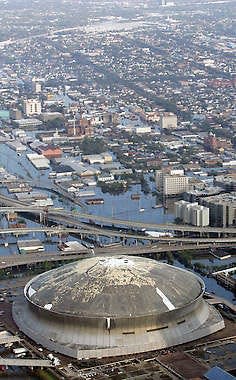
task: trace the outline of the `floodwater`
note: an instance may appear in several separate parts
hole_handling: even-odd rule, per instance
[[[180,268],[186,269],[194,273],[200,277],[204,281],[206,289],[206,293],[207,292],[211,293],[212,292],[216,294],[218,296],[226,299],[235,304],[235,295],[230,291],[226,289],[217,283],[217,282],[214,278],[205,276],[200,274],[192,269],[188,268],[184,268],[186,267],[178,261],[174,260],[174,265]],[[213,262],[209,259],[195,259],[197,260],[192,260],[192,264],[194,264],[194,262],[199,262],[203,264],[204,264],[209,261],[209,266],[218,265],[223,265],[222,260],[215,259]],[[228,263],[235,263],[235,257],[230,258],[232,259],[228,259]],[[227,264],[227,262],[224,263]]]
[[[154,208],[159,203],[151,192],[146,195],[142,193],[140,185],[133,185],[127,192],[117,195],[112,195],[108,193],[102,193],[101,189],[97,187],[90,187],[88,188],[95,191],[95,196],[104,199],[104,204],[93,206],[87,206],[86,211],[94,214],[132,221],[137,221],[151,223],[169,223],[173,222],[174,218],[173,204],[175,200],[169,200],[166,208],[162,207]],[[6,168],[9,173],[18,175],[27,180],[33,180],[39,182],[42,187],[44,185],[50,188],[51,180],[48,178],[49,170],[41,171],[36,170],[26,157],[26,152],[19,157],[14,151],[4,144],[1,144],[0,165]],[[224,297],[231,301],[234,299],[234,294],[219,285],[214,279],[203,276],[207,291],[214,292],[219,296]],[[17,249],[16,242],[18,238],[11,236],[7,237],[8,246],[5,246],[6,238],[2,237],[0,241],[0,255],[7,255],[17,253]],[[43,241],[45,246],[45,251],[55,251],[58,238],[54,237],[47,241],[44,233],[36,233],[23,236],[19,239],[28,239],[37,238]],[[232,263],[234,258],[223,260],[204,258],[192,260],[192,264],[197,261],[210,266],[219,266]],[[54,194],[53,195],[54,206],[61,207],[70,210],[74,208],[79,211],[80,207],[75,205],[69,201],[64,201]],[[131,194],[140,194],[140,200],[131,200]],[[0,221],[1,227],[7,227],[7,223],[4,217]],[[151,191],[155,190],[155,183],[149,182]],[[28,220],[26,225],[33,227],[36,223]],[[101,240],[105,243],[111,241],[103,237]],[[7,194],[7,189],[1,189],[2,193]],[[176,261],[175,265],[180,267],[183,265]],[[52,196],[51,192],[45,191],[48,195]],[[32,152],[28,147],[27,152]]]
[[[101,215],[118,219],[138,221],[152,223],[170,223],[174,221],[174,210],[173,201],[169,201],[166,208],[163,207],[153,208],[156,204],[156,196],[154,196],[150,193],[146,195],[141,192],[141,185],[133,185],[130,190],[118,195],[112,195],[108,193],[103,193],[100,188],[89,186],[88,189],[94,191],[96,197],[104,199],[104,204],[91,206],[86,206],[86,211],[97,215]],[[38,171],[26,157],[26,153],[32,153],[32,150],[29,149],[19,157],[14,151],[4,144],[1,144],[0,166],[1,164],[9,173],[17,175],[28,181],[36,181],[41,186],[51,187],[50,186],[52,182],[48,178],[49,170]],[[55,206],[70,208],[74,205],[70,202],[64,202],[64,204],[56,200]],[[140,194],[140,200],[131,200],[131,195],[136,193]],[[149,183],[151,190],[154,190],[154,183]],[[75,209],[79,211],[80,207],[76,205]]]

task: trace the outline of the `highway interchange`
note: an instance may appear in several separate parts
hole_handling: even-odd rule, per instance
[[[5,228],[0,229],[0,235],[13,234],[17,236],[34,232],[43,232],[48,234],[60,236],[65,233],[78,235],[82,238],[85,237],[95,236],[98,241],[100,236],[113,237],[120,238],[121,244],[117,247],[111,247],[95,248],[92,253],[98,255],[109,254],[123,254],[134,255],[172,251],[196,250],[223,247],[233,247],[236,243],[236,229],[232,228],[206,227],[202,228],[191,226],[168,224],[154,224],[115,219],[76,211],[72,212],[62,209],[50,209],[29,206],[21,202],[0,194],[0,202],[3,206],[0,209],[0,213],[4,214],[15,212],[31,213],[39,216],[44,225],[40,224],[36,227],[30,228]],[[0,269],[48,261],[65,261],[79,258],[82,254],[73,252],[65,256],[57,252],[46,253],[41,254],[1,256]],[[150,236],[146,234],[146,230],[150,231],[167,231],[173,234],[170,236]],[[131,247],[124,244],[125,239],[134,239],[134,246]],[[138,240],[149,241],[149,244],[141,247],[136,244]],[[57,224],[50,227],[45,225],[49,222]],[[95,222],[100,222],[100,224],[95,224]],[[194,234],[194,237],[188,234]]]
[[[0,204],[5,206],[0,208],[0,212],[4,213],[11,212],[27,212],[36,214],[40,214],[44,217],[50,219],[54,219],[60,217],[64,224],[69,224],[73,222],[77,223],[78,219],[85,221],[94,222],[100,222],[101,226],[104,224],[112,226],[129,227],[140,229],[153,230],[170,231],[178,231],[183,233],[190,232],[197,232],[200,234],[206,233],[207,234],[211,233],[222,234],[229,234],[236,235],[236,228],[232,227],[227,228],[223,227],[199,227],[186,225],[168,224],[160,224],[146,223],[101,216],[77,211],[69,212],[68,210],[51,208],[51,209],[29,206],[21,202],[13,199],[3,195],[0,195]],[[73,217],[73,220],[69,219]]]

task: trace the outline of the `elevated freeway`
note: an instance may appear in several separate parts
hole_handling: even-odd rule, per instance
[[[190,250],[197,253],[201,250],[206,250],[210,248],[211,244],[201,244],[197,245],[193,244],[183,244],[185,245],[173,244],[170,245],[166,244],[159,245],[155,244],[145,247],[141,247],[135,246],[131,247],[117,246],[98,248],[95,248],[94,251],[88,251],[88,254],[73,252],[63,254],[60,252],[51,252],[28,254],[23,255],[17,254],[12,255],[8,256],[0,256],[0,269],[4,269],[17,267],[34,264],[45,262],[54,262],[75,260],[93,255],[99,256],[100,255],[122,255],[120,254],[129,255],[135,255],[156,254],[168,252],[179,252],[183,251]],[[217,243],[217,247],[222,247],[223,245]]]
[[[28,228],[0,228],[0,235],[13,234],[18,236],[30,233],[39,232],[45,232],[49,234],[55,234],[59,235],[65,233],[72,234],[87,235],[91,235],[111,237],[118,237],[122,239],[126,239],[131,238],[137,240],[162,241],[167,242],[174,242],[194,244],[199,245],[197,244],[208,243],[212,245],[221,244],[229,245],[236,244],[236,237],[213,238],[195,238],[172,236],[153,236],[142,234],[137,234],[129,232],[121,231],[114,230],[106,228],[100,228],[91,226],[87,228],[79,223],[78,228],[58,226],[49,227],[43,226]]]
[[[49,220],[58,221],[61,223],[69,225],[82,225],[83,222],[79,221],[79,219],[88,220],[91,222],[100,221],[102,227],[104,223],[105,224],[113,226],[128,227],[139,230],[146,229],[146,230],[169,231],[190,232],[197,232],[201,234],[206,233],[223,234],[236,235],[236,228],[234,227],[225,228],[217,227],[199,227],[183,225],[169,224],[158,224],[138,222],[105,217],[84,213],[76,212],[71,212],[64,210],[51,209],[39,208],[37,207],[33,208],[28,206],[20,207],[16,207],[13,206],[9,207],[0,207],[0,213],[20,212],[38,214],[46,214]],[[86,228],[90,228],[87,225]],[[92,224],[90,225],[94,228]]]
[[[172,231],[189,232],[208,233],[229,234],[236,235],[236,228],[231,228],[209,227],[198,227],[185,225],[167,224],[157,224],[140,222],[124,220],[112,218],[83,213],[79,212],[75,213],[63,211],[51,211],[48,213],[48,217],[59,216],[63,216],[65,223],[71,219],[68,218],[72,217],[75,221],[79,219],[86,219],[93,222],[98,221],[101,223],[101,227],[104,224],[117,226],[128,227],[140,230],[144,229],[149,230],[155,230]]]
[[[78,220],[88,221],[89,223],[98,222],[102,225],[104,224],[112,226],[128,227],[134,229],[144,229],[148,230],[150,229],[168,231],[178,231],[183,233],[188,232],[203,234],[203,233],[226,234],[236,235],[236,227],[200,227],[184,225],[168,224],[159,224],[138,222],[136,221],[118,219],[114,218],[95,215],[89,213],[79,212],[70,212],[66,210],[59,210],[51,208],[44,208],[28,206],[22,202],[13,199],[3,195],[0,195],[0,203],[8,207],[0,207],[0,212],[5,213],[14,211],[17,212],[27,212],[37,214],[46,214],[48,219],[53,220],[57,218],[61,218],[60,220],[65,222],[62,224],[73,223],[77,224]]]

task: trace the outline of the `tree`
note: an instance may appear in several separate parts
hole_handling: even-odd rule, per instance
[[[80,148],[84,154],[99,154],[107,150],[107,147],[103,139],[97,138],[91,138],[85,137],[80,144]]]
[[[125,183],[123,182],[112,182],[110,183],[98,182],[98,186],[100,186],[103,193],[105,193],[107,192],[114,195],[120,194],[126,191],[127,189],[127,187]]]
[[[48,129],[60,129],[64,128],[64,121],[60,118],[56,118],[52,120],[48,120],[46,123]]]

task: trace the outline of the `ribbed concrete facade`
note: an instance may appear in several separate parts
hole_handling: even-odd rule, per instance
[[[224,327],[224,323],[218,312],[203,299],[204,285],[201,279],[189,272],[152,260],[134,257],[119,256],[87,259],[50,271],[38,276],[25,286],[25,298],[13,305],[13,316],[20,329],[38,343],[52,350],[77,358],[81,358],[120,355],[146,351],[172,346],[193,340],[212,333]]]

